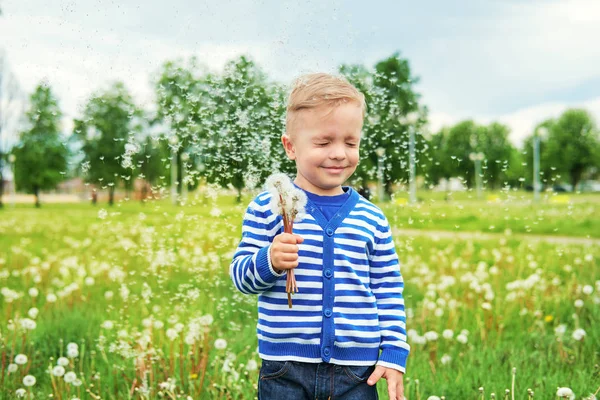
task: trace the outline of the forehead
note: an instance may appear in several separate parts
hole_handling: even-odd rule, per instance
[[[297,111],[293,122],[296,129],[303,130],[307,129],[311,130],[315,129],[320,130],[329,130],[347,132],[360,132],[363,122],[363,115],[361,106],[354,102],[350,102],[335,106],[324,105],[316,108]]]

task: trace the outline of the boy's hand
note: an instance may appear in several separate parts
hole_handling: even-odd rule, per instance
[[[389,399],[392,400],[404,400],[403,373],[397,370],[390,368],[383,367],[378,365],[374,371],[368,379],[367,383],[371,386],[375,385],[380,378],[383,377],[387,380]]]
[[[281,270],[287,270],[295,268],[298,266],[298,253],[299,249],[297,244],[301,244],[304,240],[301,236],[288,233],[281,233],[275,237],[271,245],[270,252],[271,263],[276,272],[281,273]]]

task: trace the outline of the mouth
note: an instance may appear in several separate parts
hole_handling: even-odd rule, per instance
[[[322,167],[329,172],[334,173],[339,173],[345,170],[346,167],[345,167],[339,166],[341,167]]]

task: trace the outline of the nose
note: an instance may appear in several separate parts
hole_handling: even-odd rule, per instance
[[[331,146],[331,150],[329,154],[329,158],[331,159],[338,160],[342,160],[346,158],[346,155],[344,145],[340,145],[336,144],[336,145]]]

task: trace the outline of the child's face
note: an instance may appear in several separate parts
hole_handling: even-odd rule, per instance
[[[359,148],[363,118],[361,107],[352,101],[340,105],[332,109],[322,106],[314,109],[302,110],[297,114],[292,126],[292,131],[282,137],[282,141],[288,157],[296,162],[297,170],[297,175],[295,182],[298,186],[310,192],[321,195],[334,195],[343,193],[341,186],[355,171],[359,160]]]

